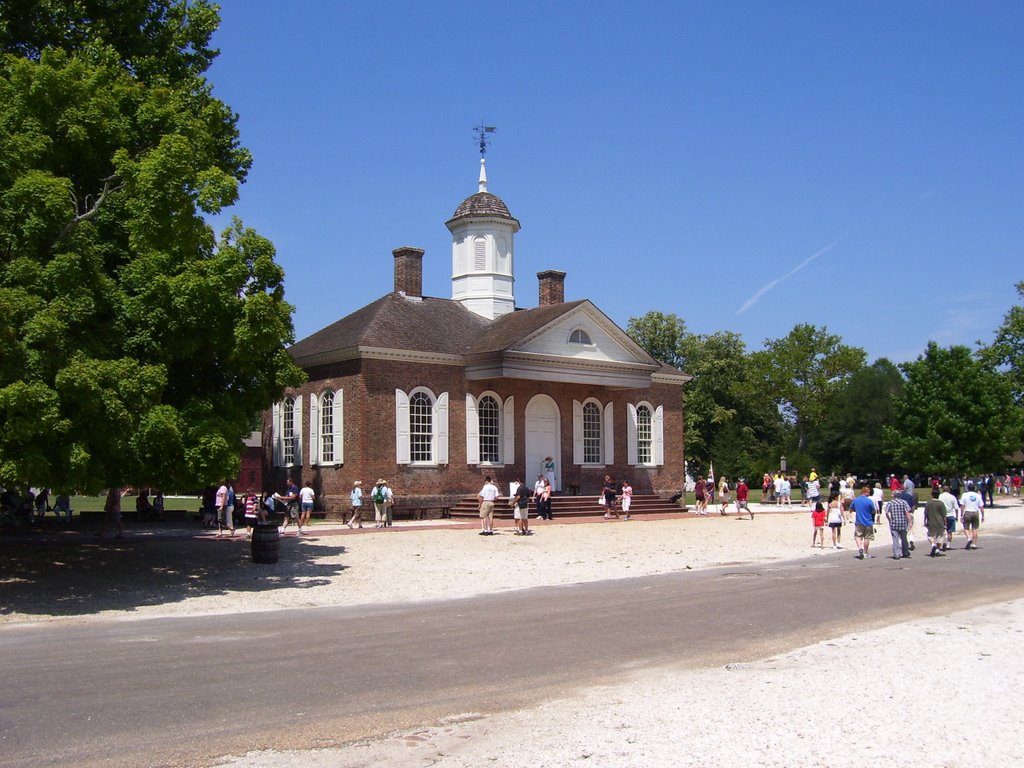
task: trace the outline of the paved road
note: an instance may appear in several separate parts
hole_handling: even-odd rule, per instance
[[[861,562],[848,555],[761,566],[746,566],[515,592],[477,598],[399,606],[303,609],[222,616],[6,626],[0,629],[0,753],[6,766],[79,765],[201,765],[211,757],[253,749],[324,746],[423,723],[449,715],[516,708],[641,667],[669,664],[704,665],[754,659],[856,628],[878,626],[910,616],[950,611],[983,602],[1024,597],[1023,530],[985,537],[983,549],[931,560],[919,552],[910,562],[878,558]]]

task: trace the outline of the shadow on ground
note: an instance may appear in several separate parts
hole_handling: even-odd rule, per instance
[[[88,615],[112,610],[129,611],[146,606],[166,605],[197,597],[235,592],[259,593],[283,588],[306,589],[324,585],[347,568],[339,562],[346,549],[325,539],[282,537],[278,564],[253,564],[249,539],[241,535],[233,539],[193,536],[194,531],[175,533],[135,530],[122,539],[101,539],[90,533],[66,531],[60,535],[0,537],[0,616],[19,614],[27,617]]]

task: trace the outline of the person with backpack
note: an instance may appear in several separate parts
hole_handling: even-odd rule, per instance
[[[371,492],[371,498],[373,501],[375,512],[375,528],[382,528],[392,526],[392,516],[391,507],[393,500],[393,493],[389,487],[385,479],[379,478]]]

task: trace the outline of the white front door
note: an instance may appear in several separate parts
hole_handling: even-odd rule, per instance
[[[548,456],[553,458],[555,466],[552,490],[559,491],[562,487],[562,476],[560,458],[560,413],[557,405],[553,399],[546,395],[536,395],[530,401],[525,411],[526,433],[526,467],[524,481],[531,486],[538,475],[544,472],[544,461]]]

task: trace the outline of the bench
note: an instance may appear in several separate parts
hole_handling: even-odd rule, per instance
[[[434,510],[438,512],[437,516],[443,519],[449,516],[449,507],[417,505],[408,505],[396,504],[392,509],[392,518],[407,517],[412,520],[419,520],[432,519]]]

